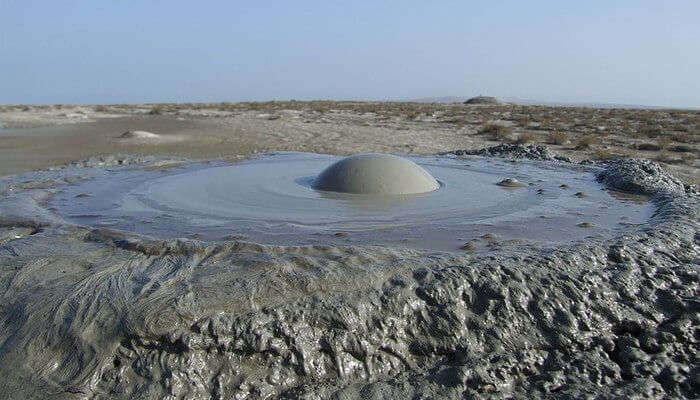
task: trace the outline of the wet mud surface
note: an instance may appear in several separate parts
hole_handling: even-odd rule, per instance
[[[205,240],[220,240],[231,237],[269,244],[286,245],[333,245],[366,244],[434,250],[456,250],[467,242],[473,242],[487,252],[496,242],[509,241],[555,244],[585,239],[605,240],[647,221],[654,209],[647,197],[610,190],[596,182],[594,169],[560,163],[544,167],[541,163],[474,157],[410,157],[440,180],[440,189],[434,192],[411,195],[378,195],[346,194],[315,190],[312,183],[318,173],[340,157],[307,153],[279,153],[262,156],[233,165],[224,163],[198,163],[165,170],[145,170],[126,167],[75,172],[93,178],[62,188],[48,204],[57,214],[76,224],[136,232],[164,239],[187,237]],[[574,228],[581,222],[595,228],[589,232]],[[482,240],[484,235],[493,235],[493,240]],[[518,183],[502,184],[514,180]]]
[[[447,251],[325,242],[314,245],[259,244],[234,238],[226,240],[161,239],[100,227],[78,225],[62,216],[55,201],[75,188],[104,177],[105,171],[133,166],[168,175],[185,164],[154,158],[110,157],[52,171],[39,171],[0,179],[0,390],[10,398],[300,398],[304,399],[465,398],[694,398],[700,395],[698,268],[700,256],[697,192],[664,172],[655,162],[630,160],[587,166],[575,176],[589,175],[607,191],[580,189],[577,182],[563,182],[572,202],[588,200],[610,190],[647,198],[652,212],[634,225],[601,239],[589,238],[543,243],[504,241],[485,252]],[[537,159],[534,151],[521,147],[488,152],[493,156]],[[493,179],[493,190],[537,192],[537,188],[505,188],[494,184],[509,176]],[[525,161],[556,170],[558,161]],[[452,162],[474,163],[474,159],[457,155]],[[480,240],[498,242],[498,235],[486,233]],[[591,233],[597,226],[572,229]]]

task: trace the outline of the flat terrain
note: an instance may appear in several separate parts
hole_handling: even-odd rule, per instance
[[[238,159],[260,152],[279,151],[303,151],[343,155],[369,151],[414,154],[428,154],[459,149],[481,148],[504,142],[547,144],[556,154],[574,159],[646,158],[657,161],[677,176],[688,182],[697,184],[700,152],[700,111],[607,109],[506,105],[476,105],[423,103],[334,102],[328,101],[306,102],[289,101],[257,103],[162,104],[89,106],[0,106],[0,122],[5,129],[0,129],[0,176],[56,165],[103,154],[126,153],[185,156],[197,159],[206,158]],[[154,133],[159,137],[119,137],[129,129]]]

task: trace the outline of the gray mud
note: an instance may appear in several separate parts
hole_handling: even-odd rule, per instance
[[[646,196],[621,196],[621,192],[607,190],[595,180],[595,169],[567,164],[543,165],[531,162],[514,162],[487,158],[409,157],[439,179],[441,188],[430,193],[394,195],[345,194],[314,190],[311,184],[318,173],[339,159],[333,156],[304,153],[282,153],[266,155],[233,165],[224,163],[197,163],[167,170],[148,170],[128,168],[97,169],[72,171],[82,177],[92,177],[62,188],[52,198],[49,205],[56,213],[75,224],[129,231],[164,239],[191,238],[206,240],[221,240],[231,236],[260,243],[283,245],[331,245],[370,244],[436,250],[456,250],[469,241],[481,242],[480,250],[490,251],[488,243],[478,239],[485,234],[496,235],[502,241],[556,244],[589,238],[606,240],[647,221],[654,211]],[[584,200],[575,198],[575,190],[561,190],[562,181],[589,194]],[[594,224],[596,229],[586,232],[572,228],[583,222]],[[502,185],[503,176],[518,176],[518,185]]]
[[[97,174],[134,160],[117,157],[53,171],[41,171],[2,179],[0,205],[0,393],[9,398],[212,398],[393,399],[464,398],[697,398],[700,394],[698,269],[699,251],[698,194],[649,161],[625,160],[594,167],[597,180],[608,188],[649,197],[655,210],[647,221],[606,240],[579,240],[568,243],[495,246],[487,253],[441,252],[390,247],[322,245],[310,246],[265,245],[242,241],[159,240],[112,230],[81,227],[62,219],[50,205],[52,196]],[[146,160],[138,165],[153,167],[158,160]]]

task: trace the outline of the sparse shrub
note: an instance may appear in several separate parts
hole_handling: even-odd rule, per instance
[[[231,111],[235,110],[235,106],[232,104],[228,102],[221,102],[220,104],[219,102],[217,109],[220,111]]]
[[[662,136],[657,139],[657,143],[660,148],[664,149],[671,143],[672,139],[668,136]]]
[[[416,112],[408,112],[405,116],[405,120],[410,121],[415,121],[420,115],[420,113]],[[447,122],[453,122],[451,121],[444,121]]]
[[[631,156],[630,152],[623,149],[618,149],[617,151],[613,151],[609,149],[605,148],[599,148],[594,151],[591,156],[593,159],[602,160],[612,160],[628,158]]]
[[[642,151],[658,151],[662,149],[662,146],[652,143],[642,143],[635,146],[636,149]]]
[[[681,155],[681,159],[683,162],[684,163],[690,165],[694,164],[696,157],[694,154],[690,153],[685,153]]]
[[[687,126],[683,124],[679,123],[672,125],[671,128],[672,130],[682,132],[688,132],[689,130]]]
[[[655,115],[653,111],[649,110],[645,110],[638,114],[636,119],[645,123],[650,124],[656,121],[657,116]]]
[[[456,115],[452,116],[449,116],[444,119],[440,120],[440,122],[447,123],[459,124],[464,125],[468,123],[468,119],[467,121],[464,116]],[[413,119],[417,118],[417,117],[421,115],[416,115]]]
[[[477,133],[482,134],[486,134],[490,135],[491,140],[504,142],[505,141],[509,141],[511,138],[512,128],[510,127],[494,123],[488,123]]]
[[[530,119],[525,117],[521,117],[523,118],[519,118],[516,122],[519,127],[527,127],[530,123]]]
[[[99,106],[94,107],[94,111],[97,112],[107,112],[109,111],[107,107],[102,105],[97,105]]]
[[[624,136],[632,138],[644,138],[645,136],[639,128],[633,128],[629,130],[625,130],[622,134]]]
[[[654,159],[656,161],[666,163],[672,163],[674,160],[666,150],[662,150],[664,151],[660,151]]]
[[[583,150],[591,148],[592,145],[595,144],[596,140],[594,137],[590,136],[585,136],[578,140],[575,148],[578,150]]]
[[[505,132],[509,133],[513,130],[511,128],[506,126],[494,123],[489,122],[484,125],[479,131],[480,134],[487,134],[501,132]]]
[[[531,133],[523,133],[519,134],[515,141],[515,143],[520,144],[526,144],[535,142],[537,138],[537,136]]]
[[[155,106],[151,108],[151,110],[147,113],[150,115],[161,115],[164,113],[164,109],[160,106]]]
[[[660,136],[663,132],[663,130],[659,127],[657,126],[647,125],[643,127],[642,127],[639,132],[642,136],[653,138],[654,137]]]
[[[689,133],[682,133],[678,134],[675,134],[671,135],[672,140],[676,142],[683,143],[695,143],[699,141],[700,141],[700,135],[696,135]]]
[[[556,130],[557,131],[552,131],[547,137],[546,143],[551,144],[558,145],[562,145],[568,142],[569,138],[567,134],[563,132]]]
[[[605,160],[616,159],[615,154],[606,149],[598,149],[592,154],[592,158],[598,160]]]
[[[22,106],[21,109],[21,111],[26,112],[30,111],[31,109],[30,107],[25,105],[26,106]]]

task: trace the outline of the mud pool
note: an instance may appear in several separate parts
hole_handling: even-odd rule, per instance
[[[643,195],[628,195],[606,189],[595,181],[594,174],[581,167],[548,167],[525,161],[516,162],[476,158],[469,160],[443,156],[409,158],[438,178],[441,187],[434,192],[404,195],[349,194],[315,190],[312,185],[316,175],[340,157],[303,153],[267,154],[239,164],[203,163],[168,170],[154,171],[127,169],[104,171],[92,179],[66,187],[52,199],[50,204],[58,214],[76,224],[129,231],[166,239],[186,237],[208,240],[221,240],[234,237],[262,243],[293,245],[326,244],[370,244],[453,251],[471,240],[488,245],[495,241],[510,240],[549,243],[569,242],[585,238],[607,239],[646,221],[652,215],[653,207]],[[504,187],[497,184],[504,178],[517,179],[523,187]]]

